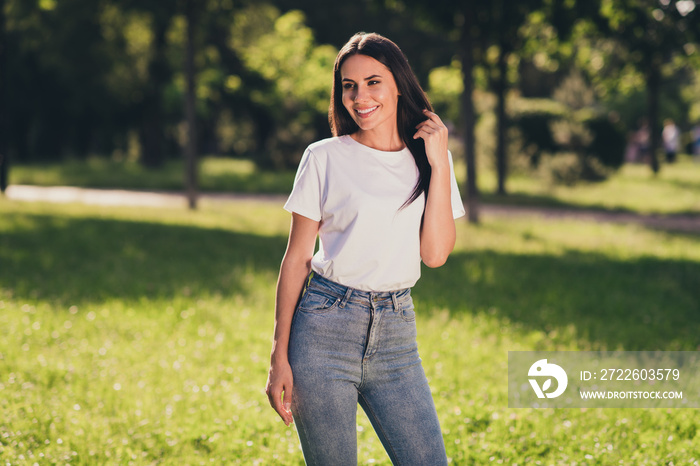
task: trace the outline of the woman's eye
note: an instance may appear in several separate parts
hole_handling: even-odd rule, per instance
[[[353,88],[353,84],[351,83],[346,83],[343,85],[343,89],[351,89]]]
[[[380,84],[380,81],[378,81],[372,80],[374,81],[369,81],[368,85],[369,83],[369,85]]]

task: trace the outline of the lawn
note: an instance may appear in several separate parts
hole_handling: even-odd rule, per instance
[[[553,186],[531,175],[521,174],[513,174],[507,181],[508,197],[494,195],[496,183],[495,173],[487,167],[479,173],[482,178],[480,185],[485,202],[530,205],[540,205],[573,209],[593,209],[607,211],[637,212],[647,214],[685,214],[700,215],[700,164],[687,156],[680,156],[678,162],[673,164],[662,164],[660,172],[655,175],[647,165],[633,164],[624,165],[603,182],[589,183],[581,183],[574,186]]]
[[[267,373],[276,273],[285,247],[289,216],[279,206],[259,203],[204,203],[199,211],[23,203],[0,200],[0,459],[11,465],[34,464],[303,464],[294,428],[286,428],[268,405],[263,389]],[[509,350],[700,350],[700,236],[666,232],[630,225],[520,217],[486,218],[478,227],[459,222],[457,248],[443,268],[426,270],[415,291],[420,350],[434,394],[452,464],[637,465],[700,463],[700,417],[691,409],[513,409],[507,407],[507,358]],[[361,415],[357,431],[361,464],[390,464],[368,421]]]
[[[509,177],[507,185],[508,196],[495,195],[496,178],[492,168],[486,165],[479,167],[478,178],[482,201],[489,203],[557,207],[572,209],[590,209],[635,212],[650,214],[685,214],[700,215],[700,164],[681,154],[677,163],[662,165],[660,173],[655,176],[647,165],[625,165],[607,180],[599,183],[582,183],[573,187],[548,185],[534,175],[514,174]],[[183,170],[181,161],[171,160],[160,170],[147,170],[135,162],[120,162],[105,158],[95,158],[83,160],[70,160],[62,163],[13,166],[10,172],[10,184],[61,185],[89,187],[164,190],[183,190]],[[200,162],[200,190],[249,193],[287,193],[291,190],[295,171],[269,171],[257,169],[251,160],[205,157]],[[458,161],[456,165],[456,174],[463,188],[466,175],[464,164]]]
[[[117,161],[103,157],[92,157],[85,160],[69,160],[58,163],[47,163],[12,166],[9,177],[10,184],[24,184],[44,186],[72,186],[96,188],[113,188],[159,190],[182,190],[184,185],[184,168],[181,160],[170,160],[160,169],[147,169],[138,163],[130,161]],[[204,157],[199,164],[199,174],[200,189],[204,191],[214,191],[250,193],[288,193],[291,189],[294,178],[294,171],[279,171],[259,170],[251,160],[213,157]]]

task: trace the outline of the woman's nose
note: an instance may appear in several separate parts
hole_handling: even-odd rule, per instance
[[[367,90],[360,87],[358,87],[355,92],[354,99],[352,99],[356,102],[358,102],[363,101],[367,99]]]

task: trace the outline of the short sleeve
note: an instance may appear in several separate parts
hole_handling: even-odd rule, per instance
[[[290,212],[296,213],[315,221],[320,221],[322,217],[321,212],[321,204],[323,184],[325,177],[319,166],[319,162],[311,150],[307,148],[300,162],[295,179],[292,191],[287,201],[284,206],[284,209]]]
[[[449,162],[450,166],[451,188],[451,200],[453,215],[454,219],[464,216],[466,214],[460,194],[454,170],[452,155],[448,150]]]

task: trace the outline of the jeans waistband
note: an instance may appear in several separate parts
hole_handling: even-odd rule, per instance
[[[312,287],[316,287],[322,289],[327,293],[333,295],[341,300],[340,307],[343,307],[349,301],[365,303],[373,302],[378,303],[384,301],[392,301],[395,308],[398,308],[399,302],[410,296],[410,288],[406,288],[393,291],[385,291],[373,292],[355,289],[332,281],[312,271],[307,281],[305,289]]]

